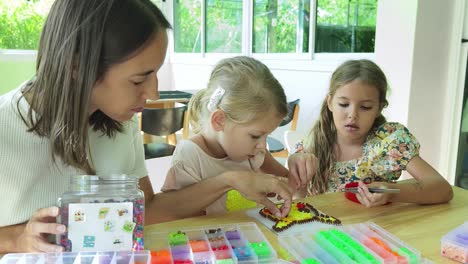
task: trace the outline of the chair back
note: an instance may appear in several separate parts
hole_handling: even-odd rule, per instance
[[[297,121],[299,112],[299,105],[300,99],[296,99],[296,100],[289,102],[288,103],[288,112],[287,114],[282,121],[279,126],[283,126],[289,124],[292,120],[293,122],[291,125],[291,130],[295,130],[297,125]]]
[[[187,108],[186,104],[182,106],[171,108],[145,108],[142,113],[142,121],[141,129],[144,133],[153,135],[158,136],[166,136],[174,133],[184,128],[184,118]]]

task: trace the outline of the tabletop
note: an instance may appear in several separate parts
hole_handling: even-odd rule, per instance
[[[440,255],[441,237],[451,230],[468,220],[468,191],[458,187],[453,187],[455,197],[449,203],[437,205],[420,205],[401,203],[395,203],[379,207],[367,208],[346,199],[343,193],[330,193],[302,199],[325,213],[336,217],[341,220],[343,224],[352,224],[370,221],[374,222],[423,254],[423,256],[437,263],[456,263]],[[172,230],[176,230],[191,227],[246,222],[255,222],[275,249],[279,250],[279,243],[276,235],[263,225],[247,215],[244,211],[234,211],[221,216],[205,216],[189,218],[163,223],[145,226],[145,248],[151,249],[151,233]]]

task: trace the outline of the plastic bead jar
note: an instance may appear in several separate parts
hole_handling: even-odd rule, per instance
[[[104,177],[89,175],[81,175],[71,177],[69,191],[64,193],[58,200],[60,211],[58,222],[64,224],[67,228],[67,232],[58,236],[58,242],[68,251],[89,251],[142,250],[144,246],[143,238],[144,220],[144,193],[139,189],[138,178],[124,175]]]

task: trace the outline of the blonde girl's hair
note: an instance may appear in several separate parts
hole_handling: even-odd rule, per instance
[[[244,56],[238,56],[221,60],[215,67],[212,72],[206,89],[199,90],[191,99],[189,103],[189,113],[191,125],[195,133],[201,132],[208,124],[210,115],[213,109],[207,105],[212,104],[216,109],[220,109],[225,113],[229,120],[236,124],[247,124],[259,118],[268,112],[275,110],[279,117],[284,117],[288,113],[286,96],[281,85],[268,68],[268,67],[261,62],[253,58]],[[220,89],[224,89],[224,94],[216,96],[212,94],[219,93]]]
[[[103,78],[108,70],[114,65],[128,60],[140,50],[157,34],[168,29],[170,25],[161,12],[150,0],[56,0],[52,6],[42,31],[38,51],[35,77],[23,87],[23,94],[30,95],[30,109],[26,116],[21,116],[31,132],[49,139],[54,163],[58,157],[66,164],[89,173],[95,173],[92,162],[89,158],[88,128],[91,126],[95,131],[101,131],[105,136],[112,137],[123,130],[122,124],[112,119],[99,110],[89,115],[92,90],[96,83]]]
[[[328,182],[334,170],[334,165],[336,161],[336,156],[334,150],[337,135],[332,113],[329,109],[327,103],[326,97],[322,104],[319,118],[315,123],[304,143],[305,152],[314,154],[319,161],[314,176],[308,186],[308,193],[312,195],[323,193],[328,190]],[[349,60],[340,65],[334,72],[331,78],[328,95],[332,98],[339,88],[355,80],[359,80],[378,89],[379,95],[379,106],[382,109],[388,105],[386,98],[388,87],[386,76],[377,64],[369,60],[364,59],[362,60]],[[374,122],[373,127],[377,127],[387,121],[381,112]]]

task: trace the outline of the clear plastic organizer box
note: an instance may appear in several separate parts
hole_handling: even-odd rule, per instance
[[[137,251],[133,252],[129,251],[95,252],[78,252],[50,253],[38,253],[16,254],[7,254],[0,260],[0,264],[151,264],[151,256],[150,251]]]
[[[410,264],[425,263],[426,261],[422,259],[421,253],[403,242],[376,224],[371,222],[366,223],[347,225],[336,227],[323,228],[309,231],[278,236],[280,244],[289,252],[291,256],[297,263],[306,264],[322,264],[356,263],[363,264],[367,263],[404,264]]]
[[[202,227],[163,232],[155,232],[145,234],[147,249],[143,251],[89,252],[69,252],[48,254],[44,253],[18,254],[7,254],[0,260],[0,264],[183,264],[187,263],[200,264],[235,264],[278,263],[276,252],[255,223],[234,224]]]
[[[448,258],[461,263],[468,263],[468,222],[465,223],[452,230],[442,237],[441,242],[441,255]]]
[[[209,264],[231,264],[240,263],[244,264],[267,263],[278,263],[277,254],[255,223],[241,223],[235,224],[212,226],[206,226],[198,228],[189,228],[177,231],[159,232],[145,233],[146,240],[145,244],[151,247],[152,264],[200,263]]]

